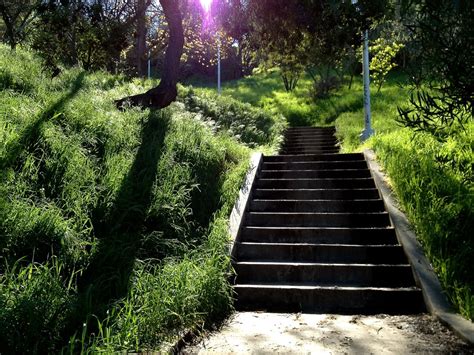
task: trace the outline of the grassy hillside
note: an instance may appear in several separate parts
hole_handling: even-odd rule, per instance
[[[227,252],[227,220],[246,170],[249,155],[253,147],[270,151],[277,145],[285,125],[284,119],[228,98],[217,98],[211,94],[199,95],[187,88],[181,88],[180,101],[161,111],[129,109],[119,113],[112,100],[142,91],[154,84],[101,73],[88,74],[79,69],[65,70],[53,80],[32,53],[22,50],[12,53],[5,46],[0,46],[0,330],[0,353],[104,351],[160,349],[185,329],[209,325],[225,316],[231,309],[232,294],[228,282],[230,270]]]
[[[336,125],[342,152],[360,151],[368,147],[373,148],[389,176],[402,208],[410,219],[424,248],[450,299],[461,314],[467,318],[474,319],[474,250],[474,176],[473,169],[474,125],[472,121],[462,131],[443,143],[426,134],[416,134],[402,127],[396,122],[398,106],[406,105],[409,94],[405,77],[400,74],[392,74],[380,92],[372,95],[372,106],[373,126],[377,134],[365,143],[360,144],[359,135],[363,128],[362,81],[357,77],[350,90],[346,84],[328,98],[313,101],[310,92],[312,86],[310,78],[302,77],[295,92],[287,93],[276,70],[225,84],[223,88],[224,94],[287,116],[290,125]],[[201,90],[210,91],[205,85]]]

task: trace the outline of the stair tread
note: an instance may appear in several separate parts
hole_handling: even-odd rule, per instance
[[[232,263],[235,265],[250,265],[281,266],[300,266],[307,267],[305,266],[318,267],[340,267],[363,268],[361,267],[370,268],[411,268],[411,264],[380,264],[346,263],[326,263],[306,262],[284,261],[253,260],[251,261],[237,261]]]
[[[239,242],[238,244],[246,246],[258,245],[269,246],[290,246],[313,247],[329,247],[352,248],[385,248],[389,249],[394,248],[398,248],[396,249],[403,248],[398,244],[389,245],[383,244],[366,244],[368,245],[360,244],[334,243],[293,243],[277,242],[279,243],[271,242]]]
[[[298,284],[290,283],[267,284],[265,283],[243,283],[233,285],[234,288],[250,288],[248,287],[256,288],[275,289],[279,288],[288,289],[311,290],[324,290],[328,289],[349,290],[366,290],[389,291],[412,291],[421,292],[420,288],[416,286],[404,287],[387,287],[365,286],[357,286],[335,285],[329,285],[309,284],[307,285],[299,283]]]
[[[258,202],[322,202],[320,203],[327,202],[348,202],[346,201],[353,202],[380,202],[383,200],[381,199],[353,199],[349,200],[341,199],[308,199],[304,200],[300,199],[265,199],[255,198],[257,199],[253,199],[253,201]]]
[[[250,211],[249,214],[272,215],[335,215],[339,216],[350,215],[388,215],[388,212],[384,211],[374,212],[289,212],[281,212],[277,211],[273,212],[266,212]]]
[[[317,226],[290,226],[286,227],[278,226],[246,226],[243,228],[254,229],[268,229],[283,230],[281,229],[290,230],[343,230],[347,231],[351,230],[360,231],[371,230],[369,231],[380,230],[394,230],[393,226],[387,226],[379,227],[381,226],[373,227],[346,227],[342,226],[338,227],[324,226],[319,227]]]

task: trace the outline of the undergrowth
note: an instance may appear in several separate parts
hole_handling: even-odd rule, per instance
[[[227,220],[246,171],[251,146],[274,151],[284,127],[283,119],[231,99],[196,93],[186,88],[181,88],[183,100],[161,111],[130,109],[120,112],[114,106],[113,100],[143,91],[157,83],[114,76],[102,72],[87,73],[78,68],[64,69],[58,77],[52,78],[33,53],[20,49],[13,52],[0,45],[0,330],[0,353],[108,352],[156,350],[175,340],[183,331],[213,324],[223,318],[232,308],[232,292],[227,280],[231,271],[227,249],[228,240]],[[222,116],[232,108],[233,116]]]

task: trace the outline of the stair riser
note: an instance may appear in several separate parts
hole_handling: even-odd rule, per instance
[[[336,139],[318,140],[310,139],[312,140],[300,140],[284,141],[282,145],[283,148],[287,148],[296,147],[302,146],[302,147],[315,145],[330,146],[334,146],[338,143]]]
[[[257,201],[253,200],[250,204],[250,211],[255,212],[351,212],[355,213],[370,212],[384,212],[384,205],[382,200],[378,200],[372,201],[368,200],[354,201],[340,201],[336,200],[330,201],[291,201],[271,200]]]
[[[298,155],[318,154],[336,154],[339,152],[339,148],[333,148],[329,149],[310,150],[304,151],[283,151],[279,152],[279,154],[284,155],[293,155],[291,156]]]
[[[263,156],[263,162],[283,162],[288,161],[286,162],[303,161],[352,161],[357,160],[359,161],[364,159],[363,155],[358,153],[354,153],[350,154],[326,154],[312,155],[292,157],[287,155],[283,156],[279,155],[271,156]]]
[[[263,170],[259,173],[259,177],[262,178],[278,179],[285,178],[304,178],[308,179],[313,178],[367,178],[371,177],[369,169],[347,169],[345,170]]]
[[[332,141],[306,141],[302,142],[298,141],[294,141],[282,144],[282,149],[286,149],[290,148],[297,149],[315,146],[320,147],[334,147],[338,141],[334,140],[330,140]]]
[[[304,131],[293,131],[291,132],[286,132],[285,134],[285,138],[288,139],[292,139],[301,137],[318,138],[322,137],[324,138],[328,137],[333,137],[335,133],[335,131],[312,131],[308,132]]]
[[[331,131],[333,132],[337,130],[335,129],[337,128],[329,126],[327,127],[314,127],[300,126],[296,126],[294,127],[288,127],[286,130],[286,132],[290,132],[301,131],[305,132],[310,131],[323,131],[321,132]]]
[[[241,242],[248,242],[285,243],[309,243],[320,244],[327,243],[369,245],[396,245],[398,242],[393,228],[384,228],[378,229],[374,228],[362,229],[323,229],[313,228],[309,229],[261,228],[244,227],[241,233]]]
[[[237,257],[239,261],[249,261],[253,260],[266,261],[295,262],[332,263],[380,264],[407,264],[407,260],[401,246],[367,246],[363,247],[359,246],[323,245],[305,245],[297,244],[285,245],[277,244],[273,245],[253,243],[251,244],[238,244],[238,250]]]
[[[285,214],[261,213],[253,212],[246,215],[245,224],[249,226],[269,226],[292,227],[304,226],[309,227],[315,226],[316,227],[381,227],[390,226],[390,221],[387,213],[374,214],[331,214],[327,213],[315,214]]]
[[[234,288],[237,295],[237,301],[235,305],[237,310],[261,310],[277,312],[292,312],[354,314],[375,314],[379,313],[390,314],[415,314],[425,312],[421,291],[407,290],[367,290],[319,289],[311,290],[276,288],[269,289],[243,286]]]
[[[265,189],[349,189],[353,188],[357,189],[366,188],[375,188],[375,182],[371,179],[342,179],[338,180],[334,179],[307,179],[295,180],[287,179],[289,180],[277,179],[258,179],[256,183],[256,188]]]
[[[321,169],[325,170],[332,169],[368,169],[367,164],[364,160],[359,161],[341,161],[319,162],[279,162],[267,163],[265,162],[262,166],[262,170],[314,170]]]
[[[296,140],[283,142],[282,147],[285,148],[298,148],[310,146],[330,146],[334,147],[337,143],[337,140],[333,139],[329,140],[303,140],[305,141]]]
[[[307,154],[328,153],[337,153],[339,149],[340,148],[338,148],[334,146],[311,146],[309,147],[301,148],[297,148],[281,149],[280,152],[282,154],[299,154],[303,155]]]
[[[296,284],[326,284],[343,286],[372,287],[410,287],[415,286],[415,284],[410,266],[395,265],[383,266],[378,265],[374,266],[364,266],[345,264],[312,265],[300,264],[246,264],[238,263],[233,266],[237,274],[236,283],[245,284],[265,283],[266,284],[283,284],[287,283]]]
[[[312,200],[323,199],[328,200],[332,199],[337,200],[366,199],[375,199],[379,198],[379,192],[375,189],[361,189],[359,190],[355,189],[311,190],[275,190],[269,189],[265,190],[259,189],[253,190],[253,198],[258,199],[285,199],[308,200]]]

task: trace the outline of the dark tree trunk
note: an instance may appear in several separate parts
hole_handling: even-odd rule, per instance
[[[169,28],[169,41],[165,57],[161,80],[158,86],[142,94],[126,97],[117,101],[116,104],[121,109],[127,102],[134,106],[159,108],[163,108],[169,105],[176,99],[177,93],[177,84],[181,57],[183,50],[184,42],[184,38],[181,13],[179,7],[179,2],[175,0],[160,0]]]
[[[146,13],[147,5],[145,0],[137,0],[137,19],[136,42],[136,58],[137,70],[138,76],[143,77],[145,76],[145,67],[144,62],[146,47],[146,26],[145,17]]]

